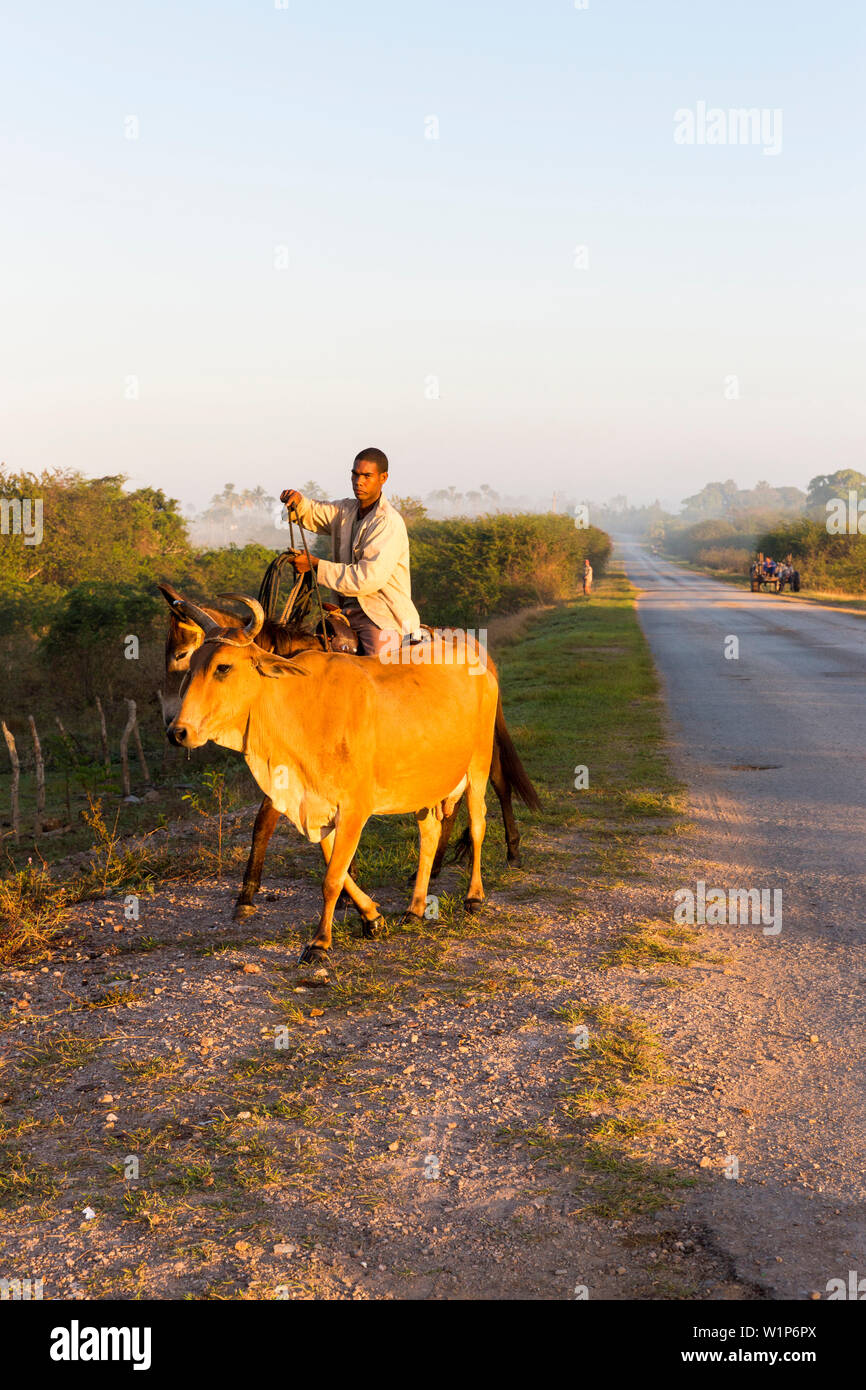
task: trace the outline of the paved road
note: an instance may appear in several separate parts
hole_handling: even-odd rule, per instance
[[[633,546],[621,547],[630,579],[640,588],[639,615],[661,673],[689,779],[701,802],[716,800],[721,814],[735,819],[734,841],[746,863],[795,873],[784,908],[783,929],[853,931],[862,942],[866,902],[866,618],[766,594],[753,594],[685,571]],[[726,638],[738,638],[739,659],[725,658]]]
[[[782,890],[782,931],[772,936],[751,925],[725,929],[725,948],[736,951],[729,1000],[733,1053],[753,1060],[761,1046],[776,1048],[778,1066],[729,1067],[728,1098],[758,1115],[748,1167],[751,1183],[722,1183],[708,1209],[708,1221],[742,1273],[778,1296],[803,1296],[851,1268],[866,1276],[866,874],[866,619],[834,610],[743,590],[686,572],[631,543],[618,547],[629,577],[639,590],[638,613],[665,686],[679,766],[687,782],[697,833],[689,852],[714,878],[710,886]],[[738,640],[738,659],[725,658],[731,636]]]

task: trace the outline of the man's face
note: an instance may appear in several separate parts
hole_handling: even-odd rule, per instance
[[[374,463],[370,461],[354,462],[351,475],[353,491],[361,506],[366,506],[378,500],[387,474],[381,474]]]

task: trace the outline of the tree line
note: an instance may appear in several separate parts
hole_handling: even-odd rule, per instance
[[[778,559],[790,554],[806,589],[855,594],[866,593],[866,474],[846,469],[814,477],[796,508],[759,505],[751,510],[737,504],[736,493],[729,493],[721,515],[692,519],[685,512],[678,518],[657,517],[647,529],[648,538],[664,551],[719,574],[746,574],[751,557],[758,551]],[[704,488],[706,503],[711,495]]]
[[[155,583],[163,578],[205,602],[228,590],[255,595],[267,565],[288,542],[288,530],[274,530],[273,543],[199,547],[177,502],[154,488],[128,489],[122,474],[94,479],[77,472],[57,470],[34,475],[0,470],[0,499],[40,499],[42,506],[42,538],[37,546],[12,530],[0,540],[0,708],[54,706],[61,690],[64,704],[84,709],[99,696],[108,701],[133,699],[153,705],[162,680],[166,609]],[[606,536],[595,528],[578,529],[569,516],[501,515],[444,522],[429,519],[418,499],[393,498],[407,520],[412,539],[413,591],[424,621],[481,626],[487,617],[530,603],[568,597],[576,593],[586,554],[600,573],[610,547]],[[219,496],[232,515],[237,495],[229,487]],[[307,491],[320,494],[312,482]]]

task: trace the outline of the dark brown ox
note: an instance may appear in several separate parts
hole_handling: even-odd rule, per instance
[[[320,843],[327,866],[323,882],[323,909],[316,934],[300,960],[326,979],[334,908],[367,820],[373,815],[415,812],[420,838],[418,870],[408,913],[423,920],[432,865],[439,840],[438,809],[450,810],[465,792],[469,812],[472,858],[465,907],[472,912],[482,903],[481,853],[486,819],[485,793],[499,702],[498,682],[492,668],[461,652],[452,664],[408,665],[307,650],[289,659],[265,651],[255,643],[265,618],[257,601],[245,599],[251,615],[244,628],[221,626],[201,609],[181,598],[179,611],[202,625],[203,641],[194,654],[181,693],[181,706],[167,733],[178,747],[197,748],[210,741],[241,752],[264,794],[310,841]],[[367,919],[378,916],[377,905],[356,887],[361,912]]]
[[[505,832],[508,864],[520,867],[520,835],[513,807],[513,794],[532,810],[541,809],[538,795],[523,766],[509,733],[500,699],[497,708],[495,736],[489,779],[499,799]],[[281,814],[266,795],[256,816],[251,847],[234,913],[235,920],[241,920],[255,913],[254,898],[260,887],[265,854]],[[162,583],[159,587],[170,609],[170,622],[166,642],[166,673],[171,675],[188,671],[192,656],[204,641],[204,631],[200,623],[180,609],[181,595],[170,584]],[[299,625],[265,619],[256,638],[257,647],[286,657],[311,649],[322,649],[321,639]],[[459,803],[441,821],[439,841],[431,871],[432,879],[439,875],[459,808]],[[237,616],[226,610],[207,604],[195,608],[220,626],[228,627],[237,623]],[[163,713],[166,725],[170,724],[179,707],[179,696],[162,698]],[[458,858],[471,849],[468,829],[458,844]],[[340,631],[331,640],[339,647],[343,644]],[[488,654],[487,663],[496,671]]]

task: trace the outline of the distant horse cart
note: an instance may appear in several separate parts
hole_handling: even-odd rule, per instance
[[[752,592],[768,591],[781,593],[787,586],[793,594],[799,592],[801,587],[800,572],[794,568],[791,554],[781,561],[777,561],[759,551],[750,564],[750,587]]]

